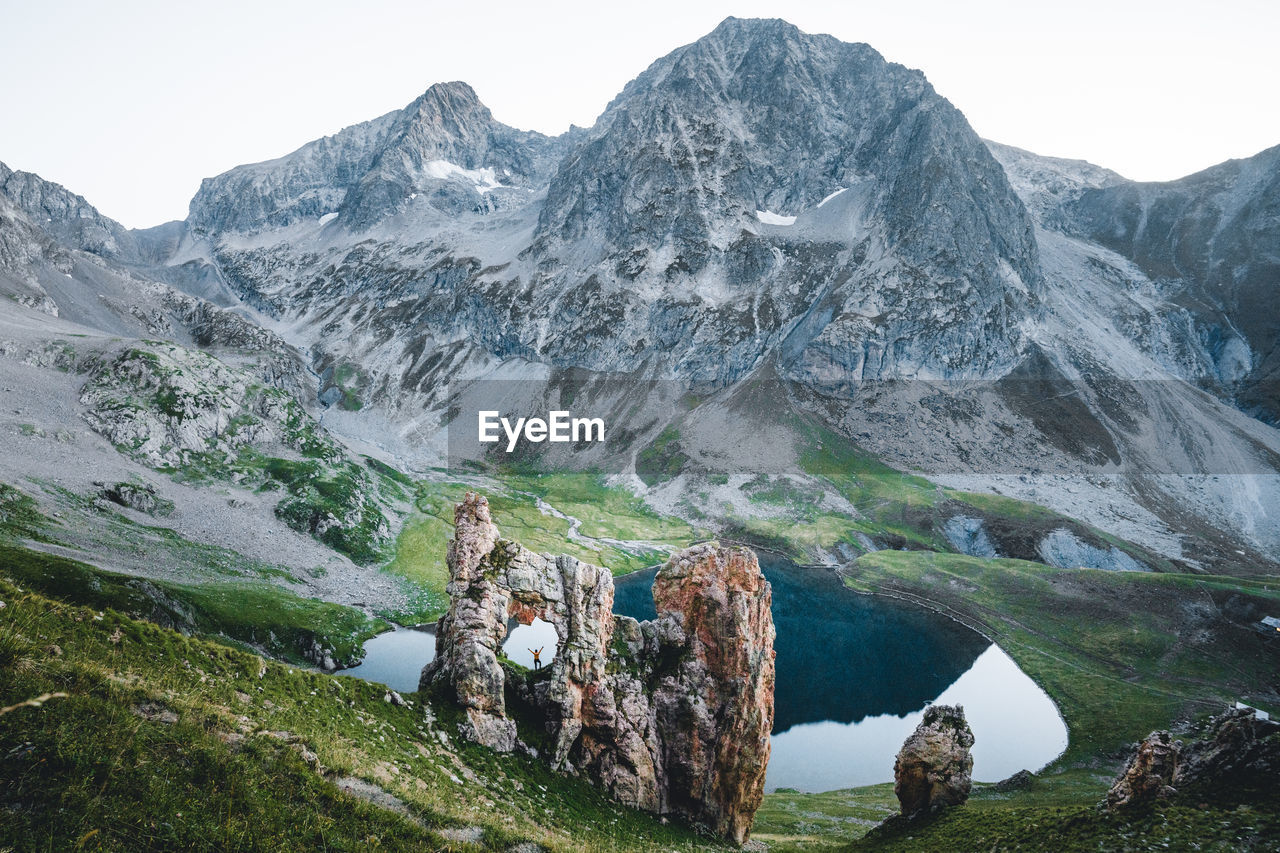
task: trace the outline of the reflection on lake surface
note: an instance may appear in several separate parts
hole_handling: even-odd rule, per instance
[[[978,781],[998,781],[1022,769],[1036,770],[1061,753],[1067,744],[1067,733],[1050,698],[997,646],[991,645],[975,659],[974,665],[934,700],[935,704],[961,704],[975,736],[973,778]],[[823,791],[892,781],[892,769],[898,749],[923,718],[923,708],[905,716],[882,714],[847,723],[828,721],[802,724],[772,735],[772,753],[766,776],[766,789],[793,788],[803,791]]]
[[[776,642],[775,724],[765,789],[792,788],[804,791],[820,791],[892,781],[893,759],[930,702],[962,704],[975,735],[974,779],[994,782],[1024,768],[1035,770],[1061,753],[1067,742],[1067,730],[1050,699],[998,647],[954,621],[913,606],[851,592],[829,570],[801,568],[773,556],[761,554],[761,565],[772,587]],[[655,618],[651,590],[653,570],[616,579],[615,611],[639,619]]]
[[[364,645],[365,657],[361,665],[343,670],[339,674],[383,684],[399,692],[412,692],[417,691],[422,668],[433,659],[436,651],[433,625],[420,628],[399,627],[368,640]],[[536,617],[532,625],[524,626],[514,622],[503,647],[508,658],[528,668],[533,668],[533,656],[530,649],[541,649],[541,661],[544,666],[555,657],[557,637],[554,626]]]
[[[400,627],[372,638],[364,643],[365,656],[363,662],[358,666],[343,670],[339,674],[383,684],[399,692],[415,692],[418,688],[419,677],[423,667],[435,657],[434,625],[424,628]]]
[[[914,606],[851,592],[829,570],[801,568],[773,556],[761,555],[761,565],[772,586],[776,642],[775,724],[765,790],[821,791],[892,781],[893,760],[902,743],[918,724],[928,703],[962,704],[975,736],[973,776],[976,781],[997,781],[1021,769],[1035,770],[1060,754],[1067,744],[1067,729],[1050,699],[1001,649],[954,621]],[[399,628],[367,641],[365,662],[342,673],[385,684],[400,692],[416,691],[421,668],[435,656],[434,630]],[[530,627],[514,624],[502,648],[511,661],[533,668],[531,649],[541,649],[544,666],[553,659],[557,641],[554,627],[537,618]],[[654,570],[616,579],[615,612],[643,620],[656,618],[651,592]]]

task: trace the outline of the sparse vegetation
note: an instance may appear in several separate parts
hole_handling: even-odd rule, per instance
[[[1132,743],[1178,719],[1213,711],[1239,699],[1267,709],[1280,709],[1273,677],[1280,651],[1275,639],[1256,630],[1252,623],[1264,613],[1280,608],[1280,591],[1275,585],[1222,577],[1053,568],[1037,563],[1013,560],[988,560],[953,554],[884,551],[862,556],[848,570],[846,583],[856,590],[898,596],[960,619],[996,641],[1057,703],[1070,729],[1070,746],[1056,764],[1064,768],[1088,765],[1101,759],[1117,763]]]
[[[7,757],[0,765],[0,849],[31,850],[507,850],[526,840],[550,851],[718,850],[682,827],[621,807],[582,781],[555,774],[536,760],[496,753],[456,741],[456,712],[442,706],[438,717],[425,714],[418,696],[403,707],[383,701],[384,688],[361,681],[302,671],[227,647],[191,638],[115,613],[70,606],[21,590],[0,576],[0,625],[24,624],[21,630],[57,651],[34,650],[32,667],[0,669],[0,707],[58,691],[68,696],[0,716],[0,742]],[[358,797],[339,787],[348,778],[367,793]]]
[[[651,486],[670,480],[679,475],[690,460],[681,448],[679,431],[673,426],[668,426],[659,435],[653,443],[639,452],[635,463],[636,473],[646,485]]]
[[[221,637],[265,650],[272,655],[297,662],[318,663],[306,653],[322,648],[330,650],[335,660],[349,662],[359,659],[363,641],[390,626],[350,607],[303,598],[272,585],[231,582],[183,584],[130,577],[100,570],[84,563],[0,543],[0,572],[22,585],[54,597],[101,611],[111,609],[192,633]]]

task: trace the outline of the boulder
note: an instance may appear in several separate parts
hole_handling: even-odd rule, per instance
[[[155,517],[167,517],[174,511],[174,503],[158,495],[154,487],[149,484],[129,482],[118,482],[114,484],[95,483],[100,489],[100,496],[118,505]]]
[[[1104,804],[1111,809],[1128,808],[1183,794],[1193,794],[1197,797],[1240,802],[1251,800],[1254,792],[1272,792],[1280,767],[1280,724],[1257,716],[1253,708],[1233,708],[1211,719],[1184,742],[1173,738],[1168,731],[1155,731],[1141,742],[1108,793]]]
[[[904,817],[911,818],[943,808],[962,804],[967,801],[972,782],[971,776],[973,761],[970,751],[975,739],[960,706],[932,705],[926,709],[923,719],[911,736],[905,741],[896,759],[894,768],[895,782],[894,789]]]
[[[1106,795],[1106,806],[1111,809],[1123,809],[1150,803],[1159,799],[1165,799],[1176,793],[1173,784],[1180,756],[1180,742],[1174,740],[1168,731],[1155,731],[1141,742],[1126,766]]]

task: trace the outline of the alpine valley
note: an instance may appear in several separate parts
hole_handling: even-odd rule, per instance
[[[1237,704],[1280,713],[1280,558],[1280,146],[1169,183],[1139,183],[1083,161],[1053,159],[983,139],[921,73],[887,61],[871,47],[804,33],[784,21],[727,19],[705,37],[656,61],[614,97],[592,127],[550,137],[501,124],[465,82],[438,83],[402,109],[203,181],[183,221],[129,231],[59,184],[0,165],[0,706],[45,696],[38,707],[0,708],[0,850],[233,849],[690,850],[743,841],[772,850],[1278,849],[1280,732],[1258,716],[1241,754],[1195,752],[1235,722],[1205,721]],[[848,588],[942,614],[999,646],[1056,705],[1070,737],[1058,759],[1007,780],[976,781],[968,803],[907,821],[888,783],[813,794],[785,788],[724,805],[728,835],[698,823],[696,806],[664,808],[663,769],[550,768],[519,720],[497,717],[506,751],[470,742],[461,710],[427,683],[414,695],[332,673],[361,661],[364,641],[393,627],[462,621],[457,603],[497,574],[519,594],[518,566],[565,573],[537,595],[546,612],[610,611],[600,598],[574,604],[570,564],[618,577],[654,566],[733,565],[739,587],[761,588],[755,557],[702,542],[744,543]],[[1185,775],[1138,808],[1099,807],[1138,743],[1158,729],[1185,741]],[[602,441],[477,442],[477,420],[547,415],[599,420]],[[665,659],[651,648],[638,676],[595,658],[572,672],[575,702],[599,680],[638,703],[631,684],[660,676]],[[661,616],[659,650],[700,612],[659,572],[659,586],[686,614]],[[746,674],[751,702],[773,708],[773,661]],[[760,614],[733,623],[753,653],[773,654]],[[472,559],[454,536],[455,504],[485,543]],[[573,755],[575,729],[561,721],[554,755]],[[611,622],[590,617],[589,636],[620,643]],[[617,793],[635,775],[648,787],[633,803]],[[465,670],[464,656],[450,645],[444,670]]]

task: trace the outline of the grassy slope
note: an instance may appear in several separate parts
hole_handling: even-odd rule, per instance
[[[281,658],[302,662],[301,648],[314,642],[333,651],[336,660],[346,660],[356,656],[365,640],[390,626],[367,616],[357,609],[300,597],[277,587],[237,582],[184,584],[146,580],[107,572],[77,561],[0,543],[0,571],[15,581],[49,595],[101,610],[109,608],[200,634],[220,637],[261,648]]]
[[[1052,851],[1058,853],[1097,851],[1274,851],[1280,832],[1280,811],[1274,803],[1261,807],[1237,807],[1229,803],[1171,803],[1134,814],[1115,815],[1101,811],[1091,802],[1064,805],[1040,804],[1032,797],[1007,798],[981,794],[963,807],[894,831],[874,833],[850,844],[829,849],[849,851],[982,851]]]
[[[488,494],[494,520],[503,534],[538,552],[567,553],[582,560],[609,567],[618,576],[660,562],[661,554],[640,549],[628,550],[608,544],[586,544],[568,539],[569,521],[544,513],[536,505],[538,497],[562,513],[582,520],[581,532],[585,537],[652,542],[677,549],[706,534],[679,520],[654,514],[639,498],[620,488],[606,486],[599,475],[590,473],[532,474],[509,473],[496,477],[482,489]],[[453,509],[467,490],[476,486],[455,482],[425,481],[418,483],[413,509],[397,539],[395,556],[384,569],[411,581],[418,590],[407,613],[388,614],[401,622],[425,622],[436,618],[447,608],[445,552],[452,533]]]
[[[1068,752],[1044,770],[1027,790],[1001,794],[989,785],[977,785],[969,804],[930,821],[863,836],[870,823],[895,811],[890,785],[816,795],[776,794],[767,796],[756,825],[757,837],[771,839],[773,850],[955,850],[1274,849],[1280,828],[1280,799],[1251,798],[1241,807],[1228,796],[1220,802],[1174,803],[1134,815],[1109,816],[1096,808],[1133,741],[1186,717],[1216,712],[1238,698],[1274,711],[1277,700],[1274,676],[1280,666],[1280,641],[1253,629],[1246,618],[1229,615],[1280,610],[1280,584],[1221,577],[1063,570],[1016,560],[990,560],[923,552],[878,552],[861,557],[847,572],[846,583],[854,589],[912,600],[957,618],[995,639],[1056,701],[1070,728]]]
[[[939,515],[935,507],[945,499],[941,490],[926,479],[889,468],[840,435],[822,425],[796,418],[794,424],[800,445],[800,470],[853,505],[857,516],[822,507],[813,501],[779,488],[753,496],[754,504],[772,504],[780,514],[777,518],[745,518],[738,521],[744,534],[786,551],[802,561],[808,561],[815,548],[828,549],[841,542],[860,552],[864,550],[856,537],[859,533],[906,547],[946,550],[950,547],[934,528]]]
[[[752,838],[769,844],[771,850],[808,850],[828,848],[842,840],[859,836],[896,812],[898,805],[890,783],[853,789],[811,794],[803,794],[785,790],[766,795],[762,806],[757,813]]]
[[[187,631],[221,637],[260,648],[280,658],[303,662],[302,649],[316,643],[331,650],[338,662],[357,658],[364,640],[390,626],[353,608],[302,597],[263,579],[272,576],[289,576],[282,568],[252,561],[228,549],[191,542],[168,528],[139,524],[114,511],[93,509],[85,498],[57,489],[60,507],[87,514],[68,526],[43,515],[30,495],[0,483],[0,570],[16,581],[54,597],[99,609],[111,608]],[[182,566],[190,580],[173,581],[149,579],[116,573],[66,557],[34,552],[22,546],[24,540],[65,544],[66,537],[74,533],[77,549],[108,555],[134,551],[164,556],[169,563]]]
[[[846,583],[856,590],[901,596],[960,619],[995,640],[1057,702],[1070,728],[1071,743],[1059,766],[1095,765],[1100,756],[1120,757],[1131,743],[1179,718],[1216,710],[1239,698],[1271,709],[1276,706],[1274,675],[1280,662],[1280,644],[1223,612],[1251,604],[1259,612],[1280,610],[1280,585],[1232,578],[1054,568],[1035,563],[922,552],[878,552],[861,557],[847,570]]]
[[[106,507],[91,494],[81,494],[47,483],[36,483],[62,519],[56,520],[41,513],[32,499],[23,492],[5,484],[0,484],[0,493],[15,495],[13,505],[0,504],[0,535],[58,544],[75,550],[109,559],[120,558],[162,561],[182,568],[185,580],[223,580],[233,578],[249,581],[292,576],[283,566],[249,558],[232,549],[191,541],[169,527],[136,522],[108,503]],[[20,504],[29,515],[26,525],[20,530],[6,525],[3,519]]]
[[[707,849],[705,840],[610,802],[587,784],[553,774],[538,762],[453,743],[451,724],[433,724],[421,707],[399,707],[383,700],[384,689],[364,682],[298,670],[214,643],[193,639],[119,614],[65,605],[26,591],[0,576],[0,705],[11,705],[49,692],[69,695],[0,715],[0,841],[0,848],[28,851],[97,850],[498,850],[528,839],[553,850]],[[332,779],[356,776],[401,799],[406,817],[339,792]],[[326,769],[323,776],[303,761],[304,747]],[[473,846],[448,839],[451,828],[477,840]],[[159,718],[162,712],[175,714],[176,723]]]

